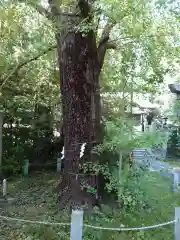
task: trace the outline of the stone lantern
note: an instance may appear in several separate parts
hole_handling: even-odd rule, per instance
[[[173,83],[175,84],[170,84],[168,85],[171,92],[175,94],[176,94],[176,100],[177,104],[176,107],[177,105],[176,110],[177,118],[179,118],[180,116],[180,83]],[[173,150],[177,156],[179,156],[180,146],[179,136],[180,134],[180,127],[178,127],[176,131],[174,139],[174,144],[172,144],[176,146],[174,146],[175,148],[175,150]]]
[[[0,171],[1,173],[2,159],[2,145],[3,131],[3,114],[4,116],[3,111],[0,111]]]
[[[177,100],[180,100],[180,83],[173,83],[175,84],[170,84],[168,85],[171,92],[175,94],[176,94],[177,98]]]
[[[180,103],[180,83],[173,83],[175,84],[170,84],[168,85],[171,92],[175,94],[176,94],[177,102],[178,103]],[[178,109],[177,112],[177,116],[180,116],[180,109]]]

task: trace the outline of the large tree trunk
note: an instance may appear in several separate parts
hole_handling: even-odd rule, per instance
[[[79,171],[80,157],[80,149],[83,143],[91,143],[94,137],[94,132],[92,118],[92,97],[94,89],[93,83],[90,72],[91,71],[89,45],[90,36],[83,37],[80,32],[69,32],[64,38],[62,43],[60,38],[58,38],[58,50],[60,69],[60,73],[61,91],[63,107],[63,122],[65,155],[64,172],[61,184],[58,186],[59,196],[59,207],[61,208],[71,206],[81,206],[87,202],[89,204],[93,204],[95,197],[83,190],[83,186],[90,185],[96,188],[96,176],[83,174]],[[86,158],[90,157],[89,153]],[[87,145],[91,147],[91,144]]]
[[[91,154],[92,142],[98,143],[101,139],[100,118],[101,120],[100,101],[100,96],[99,77],[107,45],[106,44],[101,52],[102,62],[99,58],[99,50],[102,50],[102,47],[108,40],[107,36],[104,42],[104,35],[100,45],[97,48],[95,34],[92,29],[84,36],[74,27],[84,20],[91,24],[93,20],[90,3],[84,0],[78,0],[76,6],[70,8],[70,14],[64,16],[54,0],[49,0],[51,11],[56,22],[57,28],[61,27],[61,33],[57,37],[58,52],[60,75],[61,94],[62,100],[64,147],[65,151],[64,172],[62,180],[58,187],[59,198],[58,196],[59,207],[81,206],[85,203],[92,204],[96,202],[97,195],[87,193],[87,188],[82,189],[82,186],[89,186],[97,188],[98,185],[96,176],[91,173],[87,174],[83,174],[79,169],[79,164],[81,164],[82,160],[80,162],[80,149],[83,143],[87,143],[88,147],[84,158],[83,159],[86,163],[94,160]],[[62,32],[62,25],[64,28]],[[78,8],[81,12],[77,11]],[[65,21],[62,19],[65,17]]]

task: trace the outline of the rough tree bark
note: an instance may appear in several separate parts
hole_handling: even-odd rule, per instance
[[[97,48],[95,34],[91,29],[85,36],[73,26],[68,26],[64,32],[57,35],[58,58],[59,60],[60,78],[63,118],[64,145],[65,153],[64,173],[60,184],[57,189],[59,194],[58,201],[60,208],[68,207],[81,206],[85,204],[92,205],[96,202],[96,195],[88,193],[86,188],[81,187],[89,185],[93,187],[97,187],[97,177],[92,174],[82,174],[79,169],[80,159],[80,148],[82,143],[99,142],[101,138],[100,123],[101,116],[100,109],[100,96],[99,77],[103,63],[104,56],[106,52],[110,29],[109,28],[108,36],[102,36],[99,46]],[[76,12],[74,13],[68,14],[68,19],[71,23],[73,22],[81,21],[85,19],[90,22],[92,18],[90,6],[88,2],[84,0],[79,0],[75,9],[79,9],[78,18]],[[52,12],[56,21],[60,21],[59,12],[52,0],[49,0]],[[86,161],[92,161],[90,153],[92,145],[88,143],[88,150],[85,157]],[[102,57],[102,63],[100,60]]]
[[[58,42],[58,52],[60,68],[61,88],[61,94],[63,105],[63,124],[65,137],[64,138],[65,157],[64,174],[61,185],[59,187],[60,192],[59,198],[59,202],[62,207],[69,204],[70,206],[77,205],[82,205],[84,200],[81,188],[81,178],[79,175],[80,151],[81,143],[87,142],[91,142],[92,138],[92,129],[91,106],[91,94],[93,90],[93,85],[88,76],[89,68],[89,61],[88,57],[89,53],[88,44],[88,37],[83,37],[81,33],[73,31],[67,33],[62,42],[61,41],[61,36]]]

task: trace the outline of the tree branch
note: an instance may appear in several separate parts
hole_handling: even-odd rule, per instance
[[[32,7],[39,13],[44,16],[48,19],[52,21],[53,20],[53,16],[51,12],[50,12],[46,9],[40,5],[35,3],[33,0],[31,1],[26,1],[26,3],[30,5]],[[19,0],[20,3],[25,2],[24,0]]]
[[[53,17],[57,17],[60,16],[61,12],[59,6],[58,7],[55,0],[48,0],[49,6],[50,4],[51,12],[53,15]],[[62,3],[58,4],[61,5],[61,4]]]
[[[16,74],[19,69],[32,62],[37,60],[44,55],[50,51],[51,51],[57,47],[57,45],[54,45],[50,47],[39,54],[27,60],[22,62],[22,63],[17,64],[14,68],[12,65],[9,69],[10,72],[11,70],[10,74],[8,74],[3,80],[3,75],[0,76],[1,81],[2,79],[2,85],[1,83],[0,90],[2,89],[2,88],[9,79],[15,74]]]
[[[109,49],[118,49],[120,47],[121,48],[128,44],[133,42],[134,38],[133,40],[133,36],[131,39],[130,36],[128,37],[121,37],[117,39],[111,40],[108,41],[107,44],[106,48]],[[126,42],[122,43],[121,44],[119,47],[119,43],[118,45],[117,40],[128,40]]]
[[[87,0],[78,0],[78,4],[82,17],[85,18],[89,17],[90,11],[91,9],[89,4]]]
[[[115,26],[116,22],[115,20],[109,18],[107,23],[104,28],[100,39],[98,47],[99,57],[100,65],[100,69],[102,69],[103,64],[105,56],[107,49],[116,49],[115,44],[113,44],[113,45],[108,42],[109,41],[110,33],[113,27]],[[120,20],[124,19],[127,15],[128,16],[130,10],[129,8],[124,12],[123,16],[121,16]]]
[[[50,12],[46,9],[39,5],[32,4],[31,3],[32,7],[34,5],[34,7],[36,10],[38,12],[42,15],[46,17],[48,19],[52,21],[53,21],[53,16],[51,12]]]
[[[111,48],[110,47],[110,44],[109,47],[108,46],[109,36],[112,29],[115,24],[115,22],[113,22],[109,19],[103,30],[98,46],[99,61],[100,63],[100,69],[102,69],[107,48]],[[112,45],[111,46],[112,48]]]
[[[39,13],[44,16],[48,19],[52,21],[54,21],[56,15],[57,16],[63,15],[66,16],[76,17],[80,16],[73,13],[63,12],[59,11],[61,10],[54,4],[56,3],[52,0],[49,0],[49,4],[51,7],[52,12],[51,10],[51,12],[46,9],[40,5],[35,3],[36,2],[32,1],[26,2],[31,6]],[[19,2],[24,2],[23,0],[19,0]]]
[[[109,39],[109,36],[111,31],[115,24],[115,22],[113,22],[109,19],[103,30],[102,34],[101,35],[100,41],[99,42],[99,46],[98,47],[100,48],[102,46],[103,42],[106,42],[106,44]]]
[[[117,45],[116,44],[111,42],[107,42],[106,48],[109,49],[117,49]]]
[[[37,60],[41,57],[47,53],[51,51],[57,47],[56,43],[55,45],[53,45],[49,47],[48,48],[37,55],[23,62],[18,65],[18,69],[22,68],[23,67],[33,61]]]

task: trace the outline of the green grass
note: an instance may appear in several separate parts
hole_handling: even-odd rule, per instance
[[[128,227],[136,227],[156,224],[174,219],[174,209],[176,206],[180,206],[180,201],[179,194],[175,194],[171,192],[170,181],[156,173],[146,173],[139,181],[140,188],[144,191],[146,200],[149,206],[144,211],[143,207],[125,209],[113,209],[107,206],[102,206],[102,212],[95,211],[90,214],[86,212],[84,219],[85,223],[106,227],[119,227],[123,226]],[[17,203],[13,206],[1,206],[1,214],[19,218],[42,221],[63,222],[70,222],[70,214],[66,212],[58,212],[56,206],[56,194],[53,192],[57,182],[60,178],[59,175],[54,174],[44,174],[40,173],[26,179],[18,178],[13,181],[8,183],[8,190],[9,196],[17,198]],[[49,240],[69,240],[69,227],[54,226],[56,227],[49,226],[24,224],[25,223],[9,222],[0,220],[0,240]],[[95,229],[84,228],[84,240],[145,240],[160,240],[173,239],[174,226],[170,225],[162,228],[131,232],[121,232],[94,230]]]
[[[130,208],[125,214],[124,211],[118,212],[114,211],[114,213],[110,216],[108,224],[107,215],[109,214],[104,214],[102,217],[101,224],[104,226],[109,226],[120,227],[120,224],[122,224],[126,227],[135,227],[151,225],[167,221],[173,219],[174,215],[174,210],[175,206],[180,206],[180,201],[178,195],[171,193],[170,183],[168,179],[162,177],[155,173],[151,173],[141,178],[140,183],[142,189],[144,189],[149,204],[149,208],[145,210],[140,208],[132,212]],[[120,240],[131,239],[155,239],[160,240],[169,239],[173,239],[173,230],[174,232],[173,225],[162,228],[133,232],[129,232],[117,233],[105,231],[91,231],[91,239],[122,239]],[[110,219],[114,219],[112,223]],[[99,222],[100,218],[96,220]]]

